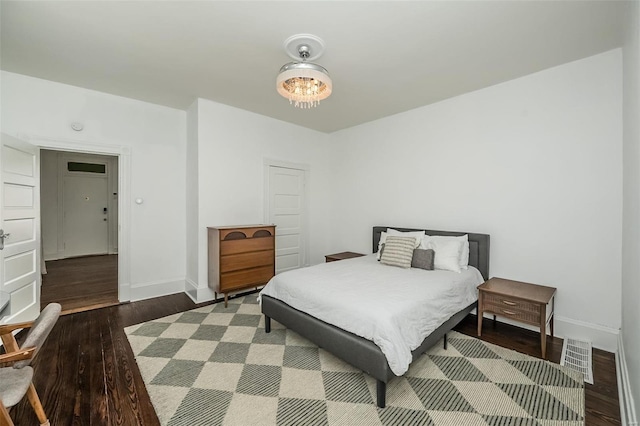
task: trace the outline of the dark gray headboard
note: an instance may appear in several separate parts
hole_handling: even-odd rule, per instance
[[[390,228],[405,232],[410,231],[424,231],[427,235],[450,236],[457,236],[468,235],[469,243],[469,264],[477,268],[481,273],[485,280],[489,280],[489,264],[490,242],[490,236],[487,234],[481,234],[464,232],[442,231],[407,228],[380,226],[375,226],[373,229],[373,253],[377,252],[380,238],[382,232]]]

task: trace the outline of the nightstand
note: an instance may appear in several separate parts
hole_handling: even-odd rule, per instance
[[[540,327],[541,347],[542,358],[546,358],[546,327],[548,323],[552,338],[554,334],[553,328],[555,296],[556,288],[498,278],[492,278],[478,286],[478,336],[481,336],[483,313],[491,313],[495,322],[496,315],[511,319],[515,321]]]
[[[364,254],[352,252],[340,252],[342,253],[338,253],[327,255],[325,256],[326,262],[326,263],[336,261],[342,260],[359,257],[364,256]]]

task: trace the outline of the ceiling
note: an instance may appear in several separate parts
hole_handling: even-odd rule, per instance
[[[621,46],[623,21],[626,4],[622,1],[376,1],[295,1],[285,2],[263,1],[123,1],[0,1],[1,26],[1,69],[185,110],[199,97],[325,132],[333,132],[529,74]],[[300,110],[291,105],[275,91],[275,79],[281,66],[290,60],[283,48],[284,39],[299,33],[311,33],[324,39],[327,51],[316,62],[328,69],[333,81],[333,94],[313,110]]]

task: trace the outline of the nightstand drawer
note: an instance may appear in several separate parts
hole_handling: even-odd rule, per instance
[[[539,324],[541,318],[540,305],[538,304],[491,293],[484,293],[484,311],[511,318],[535,324]]]

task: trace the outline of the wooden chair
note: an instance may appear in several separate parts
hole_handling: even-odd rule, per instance
[[[9,365],[0,368],[0,425],[14,426],[7,409],[17,404],[26,395],[37,416],[41,425],[50,425],[49,421],[45,413],[32,381],[33,369],[30,365],[55,324],[61,312],[61,306],[55,302],[46,306],[35,321],[14,324],[0,325],[0,337],[5,348],[6,354],[0,355],[0,365]],[[22,347],[19,347],[12,332],[24,328],[30,328]]]

